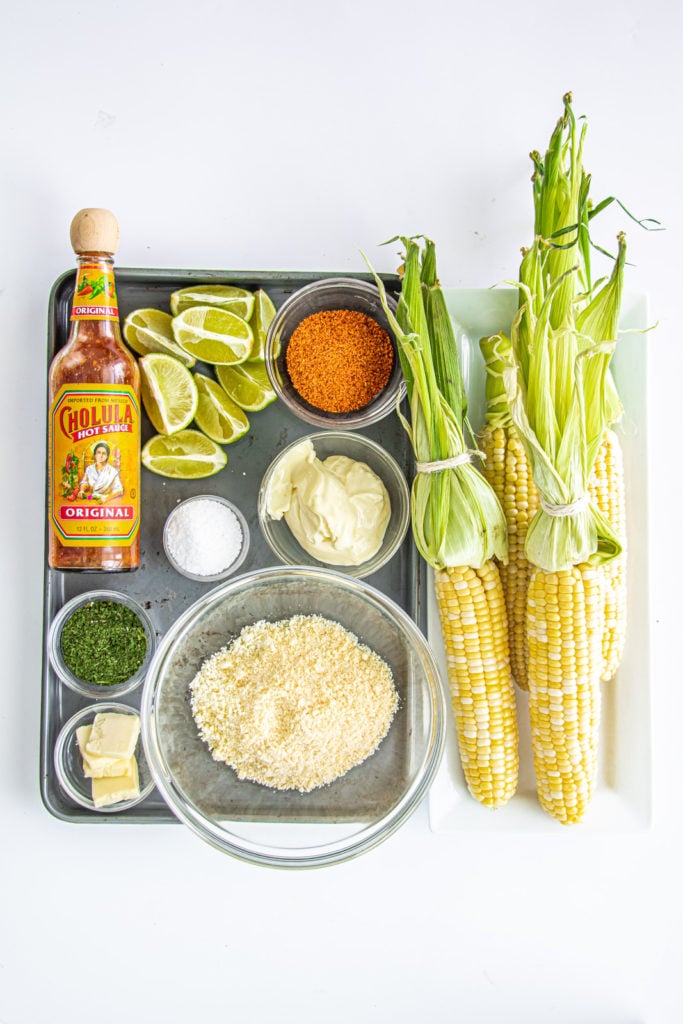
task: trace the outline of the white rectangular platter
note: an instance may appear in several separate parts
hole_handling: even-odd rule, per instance
[[[627,500],[627,524],[628,632],[623,662],[615,679],[603,685],[599,765],[596,794],[582,823],[573,828],[580,834],[615,833],[645,831],[651,824],[652,806],[651,698],[648,503],[648,334],[642,331],[649,326],[647,297],[633,294],[623,297],[620,337],[611,365],[625,411],[618,428],[624,453]],[[520,738],[520,772],[518,792],[506,806],[493,812],[470,797],[462,774],[448,695],[449,713],[445,757],[429,793],[430,828],[437,833],[472,831],[557,833],[565,828],[543,812],[536,797],[526,694],[516,688]],[[444,289],[450,313],[457,325],[473,429],[479,429],[484,413],[484,370],[478,342],[481,337],[509,327],[516,308],[517,294],[512,288],[485,290]],[[428,636],[440,666],[444,685],[447,678],[441,633],[432,585],[428,597]]]

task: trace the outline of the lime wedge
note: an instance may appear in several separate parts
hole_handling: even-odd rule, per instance
[[[277,396],[273,389],[264,363],[254,363],[250,362],[235,366],[216,366],[216,373],[219,382],[226,393],[241,408],[248,411],[260,411],[275,400]]]
[[[236,286],[222,285],[200,285],[181,289],[172,293],[170,300],[170,308],[174,317],[186,309],[197,306],[215,306],[229,311],[245,320],[249,320],[252,315],[255,303],[254,294],[247,290]]]
[[[219,444],[228,444],[240,439],[249,429],[249,421],[242,409],[229,397],[218,383],[207,376],[198,373],[194,377],[198,393],[198,403],[195,416],[196,423],[207,436]]]
[[[137,354],[143,356],[153,351],[175,356],[187,367],[194,366],[196,359],[181,349],[174,339],[172,328],[172,318],[168,313],[152,308],[143,308],[132,311],[126,318],[123,327],[123,336],[129,347]]]
[[[195,306],[183,311],[172,320],[174,338],[184,351],[198,359],[210,364],[233,364],[243,362],[251,353],[253,345],[253,331],[249,324],[229,311],[207,306]]]
[[[189,370],[173,357],[160,353],[150,353],[139,360],[141,379],[141,394],[144,407],[151,422],[159,433],[168,435],[187,427],[194,417],[198,402],[197,390],[193,377]]]
[[[263,361],[265,357],[265,345],[268,329],[275,315],[276,310],[270,298],[264,290],[260,289],[254,293],[255,304],[250,322],[253,330],[254,338],[254,343],[252,351],[249,357],[249,362]]]
[[[198,431],[189,429],[180,431],[172,436],[154,435],[143,447],[141,458],[143,466],[161,476],[183,479],[197,479],[213,475],[221,470],[227,463],[227,456],[222,448]]]

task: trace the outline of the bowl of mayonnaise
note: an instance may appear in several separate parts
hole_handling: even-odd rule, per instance
[[[273,461],[264,475],[258,497],[258,518],[263,535],[275,555],[286,565],[324,565],[358,578],[367,576],[384,566],[397,551],[405,538],[410,520],[410,492],[405,476],[395,459],[373,440],[356,432],[326,430],[299,439],[282,451]]]

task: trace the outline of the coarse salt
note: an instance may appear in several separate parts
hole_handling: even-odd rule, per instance
[[[172,515],[166,528],[165,543],[168,554],[181,570],[196,576],[214,576],[227,570],[235,562],[242,548],[243,534],[241,524],[232,510],[221,502],[208,498],[191,501],[179,507]]]

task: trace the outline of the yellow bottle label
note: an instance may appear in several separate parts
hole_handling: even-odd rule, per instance
[[[140,409],[134,391],[126,385],[88,384],[68,384],[60,388],[52,405],[49,423],[49,445],[50,513],[52,525],[63,546],[130,546],[139,530],[140,514]]]
[[[94,262],[79,264],[71,316],[71,320],[111,320],[118,321],[119,315],[113,267]]]

